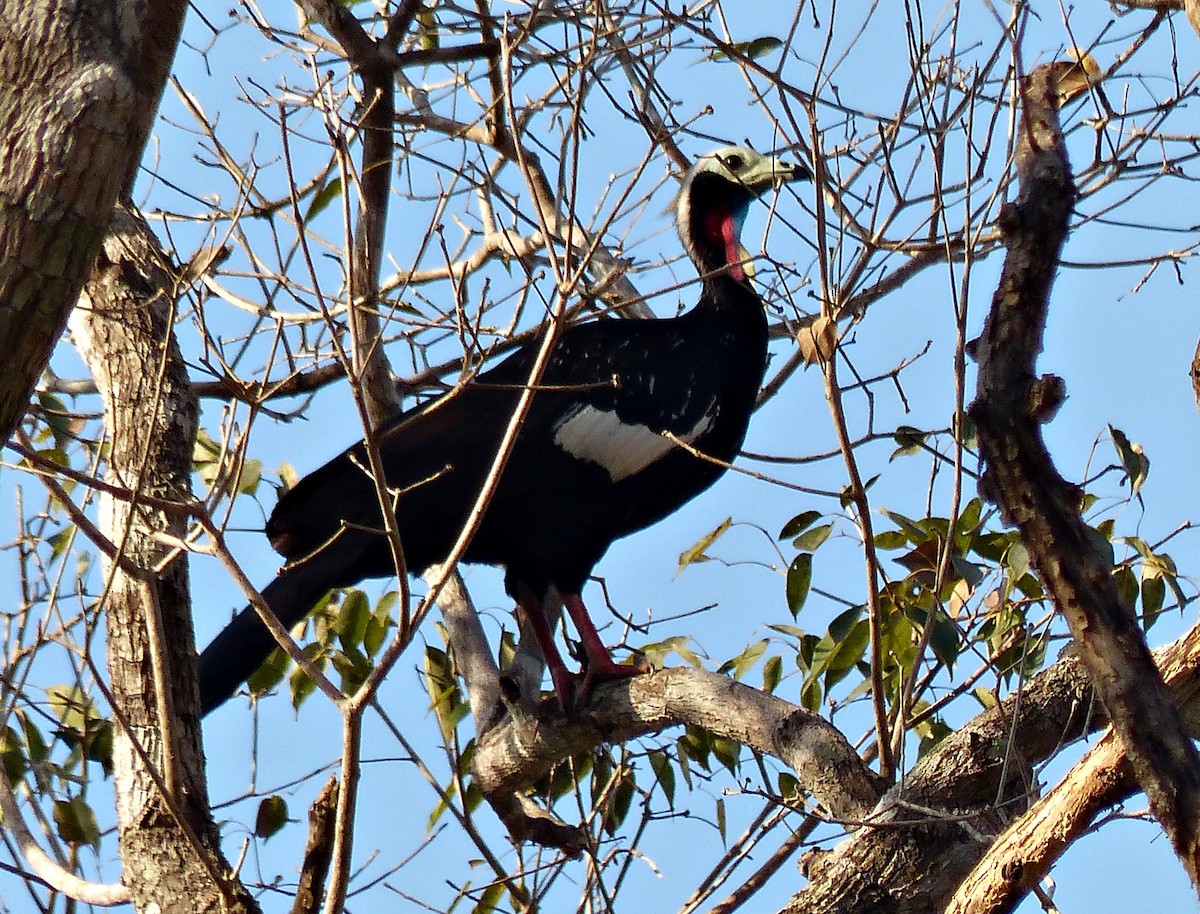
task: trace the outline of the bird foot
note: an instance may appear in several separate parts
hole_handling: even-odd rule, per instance
[[[605,653],[603,656],[585,658],[583,675],[574,677],[577,684],[572,709],[583,706],[590,699],[591,691],[596,685],[611,681],[630,678],[651,672],[652,668],[644,659],[627,664],[616,663]]]

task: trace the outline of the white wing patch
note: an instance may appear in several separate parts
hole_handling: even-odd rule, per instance
[[[643,424],[632,424],[622,421],[615,412],[586,405],[572,410],[555,427],[554,441],[561,448],[576,458],[595,463],[604,468],[614,482],[630,477],[663,457],[675,447],[672,441]],[[692,443],[712,427],[715,416],[713,412],[708,412],[693,427],[677,437],[688,444]]]

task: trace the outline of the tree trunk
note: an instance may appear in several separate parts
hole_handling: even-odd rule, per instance
[[[129,495],[104,493],[101,508],[101,529],[115,547],[116,557],[106,553],[108,655],[114,713],[114,763],[117,791],[119,836],[125,881],[139,910],[190,912],[244,910],[256,907],[230,873],[218,847],[219,837],[208,806],[195,671],[195,652],[189,605],[187,553],[164,542],[159,533],[178,541],[186,535],[192,453],[199,411],[172,331],[174,314],[173,281],[166,258],[145,225],[120,209],[98,258],[71,326],[78,348],[89,365],[102,396],[110,453],[104,481]]]
[[[0,377],[0,442],[7,441],[26,411],[29,394],[47,362],[79,294],[118,197],[130,190],[170,66],[187,6],[182,0],[0,0],[0,252],[0,351],[5,353],[5,371]]]

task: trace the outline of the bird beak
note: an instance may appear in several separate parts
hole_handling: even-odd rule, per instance
[[[810,170],[798,162],[792,163],[769,155],[763,162],[764,166],[769,166],[769,173],[768,185],[778,186],[787,181],[812,181],[812,175]],[[764,173],[768,169],[764,168]]]

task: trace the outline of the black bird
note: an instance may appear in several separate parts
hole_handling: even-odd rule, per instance
[[[767,364],[767,322],[762,302],[748,281],[738,231],[752,199],[779,181],[810,178],[807,170],[738,146],[702,156],[683,180],[675,208],[679,235],[702,277],[702,293],[695,308],[672,319],[599,320],[565,327],[551,354],[508,462],[463,561],[504,566],[506,589],[531,621],[563,706],[586,694],[593,682],[644,672],[646,667],[615,664],[589,619],[579,591],[612,541],[646,527],[675,511],[714,482],[740,449]],[[409,572],[417,573],[447,558],[481,487],[538,352],[538,341],[525,345],[462,387],[403,413],[376,433],[387,485],[398,497],[395,511]],[[296,624],[329,590],[396,573],[365,452],[361,442],[306,477],[281,497],[265,528],[272,545],[288,562],[261,595],[286,628]],[[261,664],[277,644],[251,607],[240,613],[200,655],[201,704],[205,713],[222,704]],[[550,621],[564,604],[580,636],[585,676],[579,689],[555,647]]]

